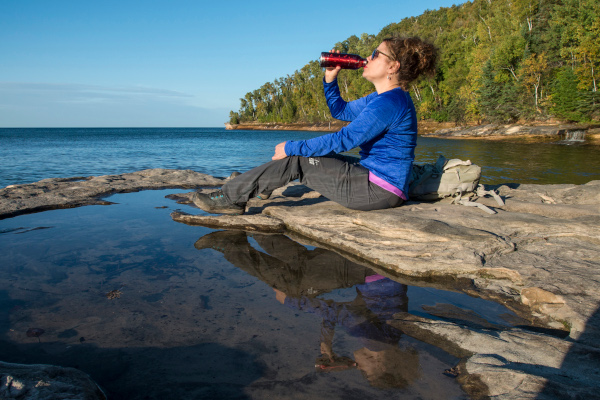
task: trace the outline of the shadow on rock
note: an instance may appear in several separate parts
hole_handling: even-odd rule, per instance
[[[549,379],[544,388],[539,394],[537,400],[545,400],[562,398],[566,398],[565,388],[568,388],[569,398],[578,399],[600,399],[600,343],[599,339],[600,327],[600,306],[587,322],[585,329],[569,350],[560,367],[551,373],[557,379]]]

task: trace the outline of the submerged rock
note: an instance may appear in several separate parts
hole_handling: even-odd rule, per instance
[[[106,400],[106,396],[102,391],[91,379],[88,375],[74,368],[66,368],[48,365],[25,365],[0,362],[0,399],[26,399],[49,400],[62,399],[85,400]]]
[[[547,399],[572,398],[599,399],[600,373],[598,369],[600,357],[600,348],[571,342],[552,336],[519,329],[501,330],[486,327],[462,326],[446,321],[432,321],[406,313],[396,315],[391,325],[413,337],[441,348],[458,357],[463,357],[461,370],[463,374],[459,379],[464,388],[475,398],[516,399]]]

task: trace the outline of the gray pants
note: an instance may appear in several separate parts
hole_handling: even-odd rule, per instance
[[[318,192],[327,198],[351,209],[366,211],[396,207],[402,204],[403,200],[398,196],[369,181],[369,170],[359,164],[359,159],[355,157],[335,155],[324,157],[304,157],[294,156],[266,163],[238,176],[224,185],[222,189],[226,197],[233,203],[243,205],[250,199],[261,193],[268,193],[297,179],[303,184]]]

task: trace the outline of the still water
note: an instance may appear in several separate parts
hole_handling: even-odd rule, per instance
[[[316,132],[282,131],[228,131],[223,128],[183,128],[57,129],[0,129],[0,188],[11,184],[28,183],[47,178],[117,174],[151,168],[190,169],[216,176],[228,176],[235,170],[242,172],[270,160],[275,145],[286,140],[308,139],[323,134]],[[568,183],[581,184],[600,177],[599,146],[540,143],[512,143],[470,140],[454,140],[419,137],[416,152],[416,162],[434,162],[441,153],[447,158],[469,159],[482,167],[482,183],[518,182],[523,183]]]
[[[455,379],[443,374],[459,360],[440,349],[417,340],[385,324],[396,312],[405,312],[438,320],[441,310],[451,306],[455,321],[460,322],[460,311],[499,329],[524,322],[504,306],[456,292],[401,284],[327,250],[299,244],[282,235],[262,235],[189,226],[172,221],[169,214],[176,209],[196,214],[199,210],[164,198],[182,190],[159,190],[110,196],[113,205],[50,211],[0,220],[0,321],[2,361],[20,363],[44,363],[74,367],[86,372],[105,389],[111,399],[280,398],[309,399],[369,399],[392,398],[467,399]],[[45,331],[37,337],[26,334],[32,328]]]

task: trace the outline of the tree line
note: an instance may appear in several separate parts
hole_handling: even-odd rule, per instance
[[[335,44],[334,48],[345,53],[358,54],[366,58],[383,39],[391,35],[418,36],[435,44],[441,50],[436,75],[430,78],[423,77],[411,84],[409,89],[420,119],[460,123],[471,122],[513,123],[519,120],[542,121],[552,118],[564,121],[583,122],[600,120],[600,98],[598,90],[600,67],[600,2],[596,0],[475,0],[451,7],[425,11],[421,16],[406,18],[383,28],[377,35],[363,33],[360,37],[354,36]],[[239,111],[230,111],[230,122],[290,123],[295,122],[315,123],[332,121],[322,90],[323,72],[317,61],[311,61],[294,73],[267,83],[242,97]],[[337,79],[341,93],[345,100],[354,100],[374,91],[373,85],[361,77],[363,70],[342,70]]]

